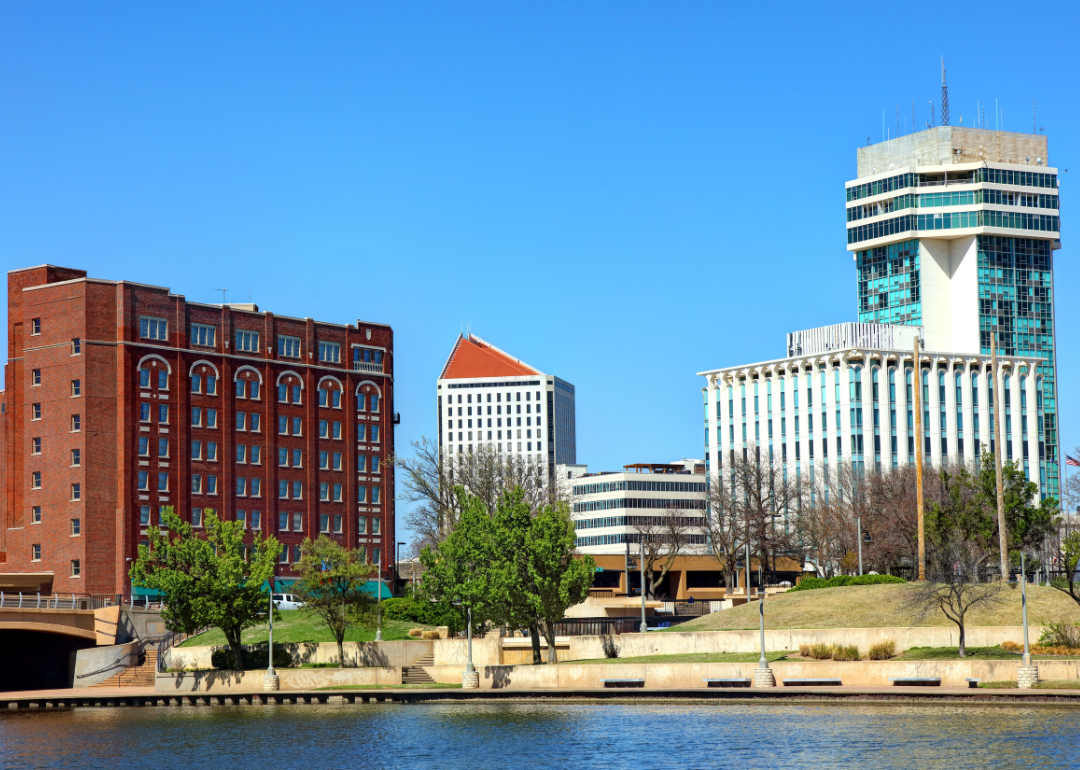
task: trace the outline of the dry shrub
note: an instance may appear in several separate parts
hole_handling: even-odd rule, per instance
[[[1004,650],[1008,652],[1015,653],[1023,653],[1023,646],[1019,644],[1009,641],[1007,641],[1000,644],[1000,647]]]
[[[832,652],[832,659],[835,661],[856,661],[860,660],[860,654],[857,646],[835,645]]]
[[[1033,654],[1059,656],[1080,656],[1080,648],[1061,645],[1036,644],[1031,646],[1030,649]],[[1005,651],[1016,654],[1023,654],[1023,645],[1012,642],[1004,642],[999,645]]]
[[[801,644],[799,647],[799,654],[801,657],[808,658],[812,657],[812,646],[809,644]]]
[[[423,634],[423,629],[416,628],[408,630],[408,636],[412,638],[421,638]]]
[[[440,632],[437,630],[422,630],[422,639],[429,640],[440,639]]]
[[[868,652],[868,656],[869,660],[887,660],[896,656],[895,645],[894,641],[887,641],[877,644],[871,645]]]
[[[827,660],[833,658],[834,647],[833,645],[825,644],[813,644],[809,648],[810,657],[816,660]]]

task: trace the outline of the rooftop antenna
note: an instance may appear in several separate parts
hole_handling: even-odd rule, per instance
[[[946,71],[944,65],[943,55],[941,58],[942,91],[941,102],[941,126],[948,126],[950,118],[949,114],[948,93],[948,88],[946,84]]]
[[[226,303],[226,294],[228,290],[223,288],[218,288],[220,289],[215,289],[215,291],[221,291],[223,294],[222,303],[223,307]]]

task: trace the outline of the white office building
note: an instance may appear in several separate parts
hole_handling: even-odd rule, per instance
[[[720,471],[733,455],[754,446],[785,462],[794,473],[809,481],[816,469],[849,461],[862,468],[895,467],[915,461],[913,376],[915,365],[915,348],[901,349],[868,344],[704,371],[705,442],[710,472]],[[924,457],[936,467],[951,461],[970,463],[986,451],[993,451],[993,387],[999,388],[1002,416],[1003,459],[1015,461],[1044,492],[1047,483],[1040,473],[1040,459],[1045,456],[1043,390],[1038,357],[999,356],[996,375],[991,374],[991,356],[923,350],[919,352],[922,392]]]
[[[575,409],[575,391],[573,385],[557,377],[544,373],[470,333],[459,336],[437,382],[438,434],[440,452],[447,457],[485,447],[547,464],[554,471],[557,464],[576,464]]]
[[[603,472],[587,473],[587,466],[579,466],[559,476],[569,479],[571,498],[571,509],[577,534],[577,547],[580,552],[590,554],[623,554],[626,550],[626,543],[640,543],[639,528],[644,522],[656,520],[670,511],[684,517],[689,546],[683,554],[705,554],[706,536],[704,515],[706,486],[705,463],[701,460],[681,460],[670,464],[636,464],[624,466],[622,472]]]

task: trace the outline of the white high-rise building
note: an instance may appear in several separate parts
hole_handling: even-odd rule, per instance
[[[471,334],[459,336],[437,382],[437,394],[440,452],[445,457],[485,447],[546,463],[553,474],[556,465],[576,464],[575,409],[575,390],[573,385],[555,376],[546,374]]]

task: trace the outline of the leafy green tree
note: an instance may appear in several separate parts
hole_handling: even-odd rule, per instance
[[[595,562],[591,556],[575,557],[574,552],[576,541],[575,528],[566,503],[559,503],[554,506],[545,506],[532,521],[525,538],[530,583],[526,588],[530,600],[537,615],[542,621],[542,625],[549,652],[549,662],[557,663],[554,624],[565,616],[566,609],[587,599],[595,570]]]
[[[1060,544],[1059,561],[1065,572],[1064,580],[1055,579],[1050,583],[1054,588],[1067,594],[1080,606],[1080,581],[1077,577],[1077,571],[1080,567],[1080,532],[1073,532],[1064,537]]]
[[[137,558],[130,570],[132,585],[160,591],[165,599],[162,615],[169,630],[190,633],[207,626],[219,628],[223,633],[232,651],[235,668],[243,671],[241,636],[243,629],[255,625],[268,608],[270,597],[262,585],[273,577],[275,565],[281,546],[273,536],[256,535],[250,545],[245,546],[243,523],[235,521],[222,521],[208,508],[204,514],[205,538],[195,534],[190,524],[182,520],[171,507],[164,507],[161,514],[161,524],[168,532],[163,535],[157,526],[148,529],[149,546],[140,544]]]
[[[533,524],[533,514],[522,490],[513,490],[500,496],[493,518],[494,535],[493,540],[498,546],[498,559],[492,562],[496,573],[494,580],[499,601],[496,622],[515,629],[528,629],[531,637],[534,664],[542,663],[540,644],[540,621],[532,597],[534,592],[523,588],[532,586],[527,536]]]
[[[377,566],[366,562],[366,555],[355,549],[349,549],[325,535],[321,535],[315,540],[305,539],[301,546],[301,560],[294,566],[300,572],[300,580],[293,585],[305,604],[304,610],[320,615],[337,642],[339,665],[345,666],[346,662],[343,649],[344,638],[349,627],[358,624],[370,623],[372,607],[376,601],[364,589],[370,576],[377,572]]]
[[[1055,519],[1059,509],[1058,502],[1055,498],[1039,499],[1038,484],[1028,479],[1024,470],[1012,461],[1006,461],[1002,469],[1003,491],[1008,547],[1010,553],[1042,544],[1045,537],[1053,531]],[[992,536],[996,543],[998,535],[996,478],[993,456],[985,453],[981,462],[978,477],[978,483],[985,507],[990,513]]]

